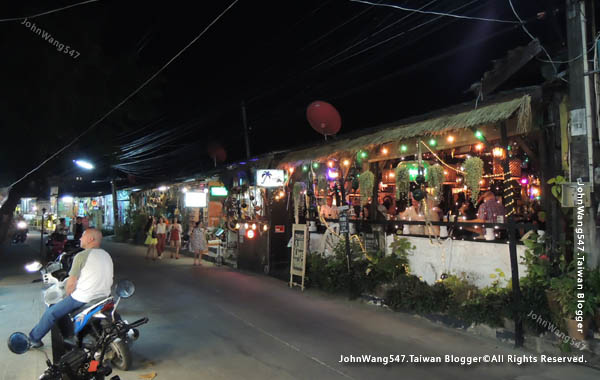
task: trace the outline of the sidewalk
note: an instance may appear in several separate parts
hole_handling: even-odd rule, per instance
[[[49,335],[43,339],[44,345],[41,349],[32,350],[22,355],[16,355],[9,351],[6,342],[11,333],[18,331],[28,334],[33,327],[38,321],[45,308],[41,295],[42,283],[31,281],[41,278],[39,273],[28,274],[23,267],[24,263],[38,259],[40,251],[31,247],[39,247],[39,237],[35,239],[28,238],[27,243],[23,245],[11,246],[7,245],[0,247],[0,259],[2,263],[0,267],[0,322],[0,380],[26,380],[37,379],[47,367],[45,363],[46,359],[44,352],[51,356],[50,339]]]

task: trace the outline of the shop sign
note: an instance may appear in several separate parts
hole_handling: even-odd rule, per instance
[[[275,225],[275,233],[284,233],[285,231],[285,225]]]
[[[340,229],[340,233],[342,234],[349,233],[348,217],[346,211],[342,211],[339,216]]]
[[[212,186],[214,187],[210,187],[210,195],[213,196],[227,196],[228,194],[228,193],[227,189],[223,186]]]
[[[308,238],[308,230],[306,224],[294,224],[292,230],[292,239],[290,271],[290,282],[289,286],[292,287],[296,285],[301,287],[302,291],[304,290],[304,284],[306,264],[306,253]],[[298,276],[302,278],[300,283],[294,282],[294,276]]]
[[[190,192],[192,191],[185,193],[185,207],[198,207],[202,208],[207,206],[207,197],[205,192]]]
[[[285,175],[284,170],[276,169],[259,169],[256,173],[256,184],[261,187],[280,187],[284,185],[285,181]]]

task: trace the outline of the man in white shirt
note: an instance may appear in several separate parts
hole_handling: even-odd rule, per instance
[[[81,238],[81,247],[86,249],[75,256],[66,285],[66,291],[67,297],[58,303],[50,306],[45,312],[39,322],[31,331],[29,335],[33,348],[42,347],[41,340],[50,330],[56,321],[72,311],[95,299],[110,296],[113,279],[113,264],[111,256],[104,250],[99,248],[102,240],[102,234],[98,229],[90,228],[85,231]]]

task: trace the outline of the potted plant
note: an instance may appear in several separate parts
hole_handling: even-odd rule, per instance
[[[483,172],[483,168],[484,164],[482,160],[478,157],[471,157],[464,161],[465,182],[466,186],[471,190],[471,199],[473,204],[476,204],[477,202],[480,190],[480,182],[482,178]]]
[[[551,279],[551,289],[555,291],[556,299],[560,307],[560,316],[564,319],[569,336],[578,340],[585,340],[591,320],[596,310],[596,301],[589,288],[590,282],[590,271],[584,271],[584,289],[588,289],[586,293],[591,295],[582,304],[581,308],[578,307],[579,301],[578,295],[582,291],[578,291],[577,272],[572,271],[562,276]]]

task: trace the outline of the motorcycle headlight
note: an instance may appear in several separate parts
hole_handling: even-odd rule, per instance
[[[17,227],[20,229],[26,229],[27,227],[27,223],[24,221],[20,221],[17,223]]]

